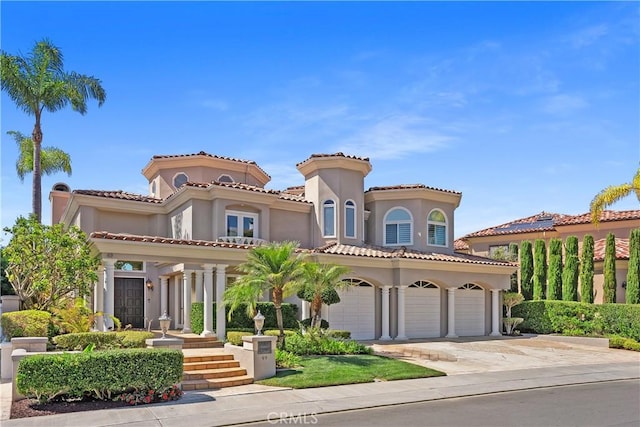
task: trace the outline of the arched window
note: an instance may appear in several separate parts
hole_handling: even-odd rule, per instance
[[[185,173],[181,172],[174,176],[173,181],[174,188],[177,190],[178,189],[186,183],[188,182],[188,177]]]
[[[482,290],[483,288],[475,284],[471,283],[467,283],[458,288],[458,289],[463,290]]]
[[[409,211],[403,208],[392,208],[386,215],[384,221],[384,239],[385,245],[412,245],[412,217]]]
[[[157,189],[157,185],[155,180],[153,180],[151,186],[151,196],[155,197],[156,195]]]
[[[427,281],[421,281],[421,280],[415,282],[408,287],[413,288],[433,289],[438,289],[437,285]]]
[[[356,213],[356,208],[355,203],[351,200],[345,201],[345,237],[350,238],[356,238],[356,225],[355,221]]]
[[[232,177],[230,175],[226,174],[223,174],[218,177],[218,182],[229,183],[233,183],[234,181]]]
[[[323,204],[323,237],[335,237],[335,202],[332,200],[326,200]]]
[[[428,245],[443,246],[447,246],[447,220],[445,214],[440,210],[434,209],[429,214],[427,221],[428,230],[427,231],[428,240],[427,241]]]

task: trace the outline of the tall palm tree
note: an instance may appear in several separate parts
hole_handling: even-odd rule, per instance
[[[33,179],[32,194],[33,212],[39,222],[41,219],[41,147],[43,136],[41,125],[41,119],[43,111],[55,112],[70,104],[72,109],[84,115],[87,110],[87,99],[92,98],[97,100],[100,107],[106,99],[106,93],[101,84],[100,80],[94,77],[64,70],[62,52],[46,38],[36,42],[29,55],[13,55],[0,51],[0,86],[23,112],[36,117],[32,133],[33,149]]]
[[[64,172],[70,176],[72,172],[70,155],[62,150],[55,147],[41,147],[41,174],[50,175],[59,172]],[[32,139],[17,131],[8,131],[7,133],[13,137],[17,144],[19,149],[19,155],[16,164],[16,171],[21,183],[26,175],[33,172],[33,165],[34,145]]]
[[[223,298],[226,305],[229,305],[229,315],[242,304],[248,304],[254,307],[260,296],[266,291],[270,291],[276,314],[276,319],[280,334],[278,338],[278,345],[281,350],[284,346],[284,330],[282,312],[281,308],[283,299],[295,293],[301,285],[301,278],[303,273],[304,255],[295,253],[298,246],[297,242],[286,241],[281,243],[275,242],[255,247],[250,250],[246,261],[237,267],[239,271],[246,274],[239,277],[233,285],[225,293]]]
[[[350,269],[345,266],[334,264],[321,264],[313,262],[306,262],[303,267],[303,288],[301,292],[305,300],[310,301],[311,315],[311,327],[319,326],[321,319],[321,309],[326,295],[335,293],[338,289],[345,288],[351,285],[351,282],[343,281],[342,277],[349,273]]]
[[[633,193],[637,196],[639,202],[640,200],[640,167],[637,171],[631,182],[607,187],[594,197],[590,205],[591,219],[593,224],[598,224],[602,212],[605,208],[626,197]]]

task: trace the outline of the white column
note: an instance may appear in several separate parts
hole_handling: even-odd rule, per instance
[[[168,316],[168,284],[169,276],[159,276],[160,284],[160,313],[161,317],[166,312]]]
[[[173,316],[172,316],[174,323],[174,329],[178,329],[182,325],[182,321],[181,302],[180,304],[181,299],[180,282],[179,276],[174,276],[173,291],[173,297],[174,303]]]
[[[191,295],[192,270],[184,270],[183,273],[183,313],[183,325],[182,334],[191,333],[190,315],[191,307]]]
[[[500,323],[501,315],[500,310],[499,297],[500,289],[491,289],[492,299],[492,330],[489,336],[501,336],[500,327]]]
[[[398,293],[397,306],[398,328],[398,334],[395,339],[398,340],[406,340],[408,339],[405,333],[405,291],[408,286],[401,286],[397,287]]]
[[[456,287],[447,288],[448,320],[448,334],[444,337],[451,338],[456,338],[457,336],[455,333],[455,293]]]
[[[114,329],[114,322],[110,316],[114,316],[114,269],[115,259],[102,259],[105,270],[104,281],[104,321],[106,329]]]
[[[214,265],[210,264],[204,264],[204,284],[203,295],[204,299],[203,306],[203,331],[200,335],[204,337],[213,335],[213,296],[213,271]]]
[[[225,307],[223,301],[223,296],[226,286],[226,271],[227,265],[218,264],[216,267],[216,335],[218,339],[223,340],[225,339],[226,331],[226,318]]]
[[[307,301],[301,300],[301,321],[310,317],[309,310],[310,312],[310,305]]]
[[[100,267],[98,275],[99,279],[94,288],[94,313],[96,313],[95,320],[95,327],[97,331],[105,331],[104,316],[103,317],[104,307],[105,280],[106,273],[104,267]]]
[[[195,273],[195,302],[203,302],[203,271],[201,270],[196,270]]]
[[[392,286],[383,286],[381,290],[382,300],[382,311],[381,315],[382,327],[382,334],[379,340],[390,340],[391,338],[389,334],[389,320],[390,316],[389,309],[389,291]]]

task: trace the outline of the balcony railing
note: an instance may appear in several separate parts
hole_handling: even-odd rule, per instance
[[[219,242],[231,243],[241,245],[246,245],[259,246],[268,242],[263,239],[251,237],[237,236],[219,236],[217,240]]]

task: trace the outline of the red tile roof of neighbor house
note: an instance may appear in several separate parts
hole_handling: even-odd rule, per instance
[[[456,191],[452,190],[442,189],[434,187],[430,187],[423,184],[398,184],[400,185],[382,186],[378,186],[372,187],[364,192],[375,191],[397,190],[410,189],[427,189],[437,191],[450,193],[457,194],[461,194],[461,192]]]
[[[459,250],[468,250],[469,248],[469,246],[467,242],[461,239],[456,239],[454,242],[454,250],[458,251]]]
[[[155,155],[151,158],[154,159],[180,158],[188,157],[192,157],[201,156],[209,157],[217,159],[226,160],[253,165],[254,165],[259,169],[266,175],[270,177],[263,169],[259,167],[255,161],[246,160],[235,158],[223,156],[215,155],[202,151],[197,153],[187,154],[161,155]]]
[[[638,219],[638,225],[640,228],[640,210],[632,210],[620,211],[606,210],[601,213],[599,221],[602,222],[606,222]],[[561,219],[554,224],[556,225],[569,225],[591,223],[591,214],[590,212],[579,215],[569,216]]]
[[[623,238],[615,238],[615,251],[617,260],[629,260],[629,239]],[[606,245],[606,238],[604,239],[600,239],[594,242],[594,262],[603,261],[605,257]]]

